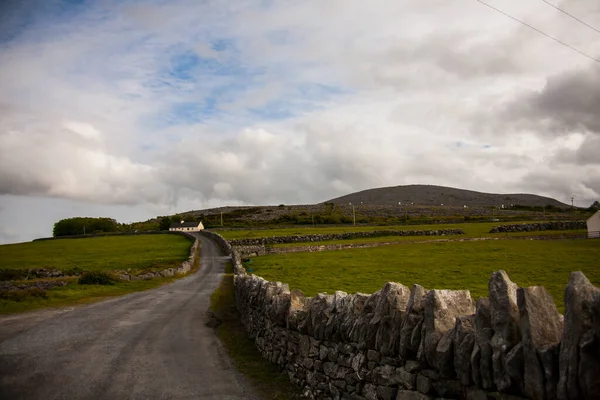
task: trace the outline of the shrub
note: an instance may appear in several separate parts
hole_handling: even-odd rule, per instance
[[[19,269],[15,269],[3,268],[5,269],[0,269],[0,281],[5,281],[18,280],[26,278],[28,274],[27,270]]]
[[[93,271],[91,272],[86,272],[82,274],[79,278],[78,283],[83,285],[87,284],[108,285],[113,285],[116,280],[112,275],[106,272],[98,271]]]
[[[0,299],[4,300],[8,300],[18,302],[26,300],[33,298],[46,299],[48,298],[46,291],[40,288],[34,287],[20,290],[0,291]]]
[[[81,275],[84,271],[79,267],[74,267],[63,271],[64,276],[76,276]]]

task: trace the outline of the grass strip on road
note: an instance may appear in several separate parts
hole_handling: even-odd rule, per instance
[[[594,285],[600,285],[600,271],[597,267],[597,261],[600,257],[600,240],[578,240],[494,240],[458,242],[401,244],[361,249],[346,249],[341,251],[303,252],[254,257],[246,266],[255,274],[268,280],[288,283],[291,289],[299,289],[310,296],[323,292],[332,293],[337,290],[353,293],[357,292],[372,293],[380,289],[388,281],[398,282],[410,287],[416,282],[428,289],[469,289],[475,299],[488,296],[488,281],[492,272],[502,269],[506,271],[512,280],[522,287],[538,285],[544,286],[552,295],[559,310],[563,310],[563,293],[571,271],[582,271]]]
[[[288,376],[275,365],[264,359],[256,348],[252,339],[248,338],[239,316],[235,303],[235,292],[233,280],[233,267],[230,262],[226,266],[225,274],[219,286],[211,296],[211,310],[221,322],[216,329],[218,337],[224,346],[239,372],[246,376],[265,399],[272,400],[295,399],[299,398],[299,391],[289,381]]]

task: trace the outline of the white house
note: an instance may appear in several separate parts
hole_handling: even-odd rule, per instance
[[[587,221],[588,238],[600,238],[600,211],[598,211],[590,217]]]
[[[170,225],[169,230],[170,231],[178,231],[193,232],[197,232],[204,229],[202,222],[186,222],[182,220],[178,223],[174,223]]]

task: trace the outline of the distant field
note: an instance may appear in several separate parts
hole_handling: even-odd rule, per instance
[[[463,242],[401,244],[372,248],[310,253],[292,253],[257,257],[245,266],[252,269],[254,273],[269,280],[287,282],[292,289],[297,288],[312,296],[320,292],[332,293],[338,289],[351,293],[359,292],[372,293],[378,290],[388,281],[398,282],[410,287],[415,282],[429,289],[469,289],[475,299],[481,296],[488,296],[488,280],[493,271],[505,269],[513,281],[522,286],[543,285],[552,294],[559,310],[563,310],[563,292],[571,271],[583,271],[593,284],[600,285],[600,270],[597,265],[600,254],[600,240],[581,240],[510,240]]]
[[[477,235],[487,234],[493,226],[500,225],[496,222],[488,223],[469,223],[447,224],[419,225],[378,226],[371,225],[369,226],[347,226],[325,227],[302,227],[256,230],[241,230],[219,231],[217,232],[227,239],[238,239],[277,236],[304,235],[309,234],[330,234],[350,232],[372,231],[379,230],[429,230],[452,229],[463,229],[465,233]]]
[[[313,242],[289,243],[275,244],[271,247],[280,248],[308,246],[338,244],[354,244],[377,243],[394,243],[417,242],[431,241],[454,240],[485,237],[498,238],[541,236],[555,236],[577,234],[585,234],[587,230],[575,230],[551,231],[518,232],[504,233],[473,233],[461,235],[435,236],[385,236],[370,238],[363,238],[321,241],[317,243]]]
[[[115,236],[77,239],[63,239],[4,245],[0,245],[0,268],[20,269],[37,268],[53,268],[65,270],[77,267],[86,270],[125,270],[129,268],[134,270],[157,269],[162,269],[177,265],[188,258],[192,242],[183,236],[166,234],[154,235]]]
[[[383,230],[431,230],[454,229],[462,229],[465,233],[462,237],[477,237],[490,236],[494,237],[507,236],[522,236],[555,234],[568,233],[584,233],[586,230],[568,231],[543,231],[531,232],[492,234],[488,233],[493,226],[507,224],[499,222],[473,222],[469,223],[418,225],[376,226],[375,225],[363,226],[309,227],[280,228],[276,229],[236,230],[215,230],[226,239],[239,239],[281,236],[303,235],[310,234],[335,234],[339,233]],[[355,239],[339,241],[344,243],[357,242],[370,242],[363,239]],[[413,240],[416,238],[404,237],[401,238],[396,236],[396,240]],[[544,221],[528,221],[519,223],[529,223],[542,222]],[[432,237],[419,238],[416,240],[426,240]],[[374,241],[383,241],[381,236]]]

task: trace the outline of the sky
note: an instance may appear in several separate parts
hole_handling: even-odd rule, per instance
[[[78,216],[108,216],[124,223],[190,210],[227,205],[312,204],[363,189],[410,184],[434,184],[495,193],[536,193],[585,207],[600,199],[600,60],[600,33],[539,0],[486,0],[490,5],[577,49],[581,54],[474,0],[318,0],[177,0],[167,1],[3,0],[0,6],[0,243],[18,242],[51,235],[53,223],[63,218]],[[600,30],[600,3],[596,0],[548,0],[552,4]]]

